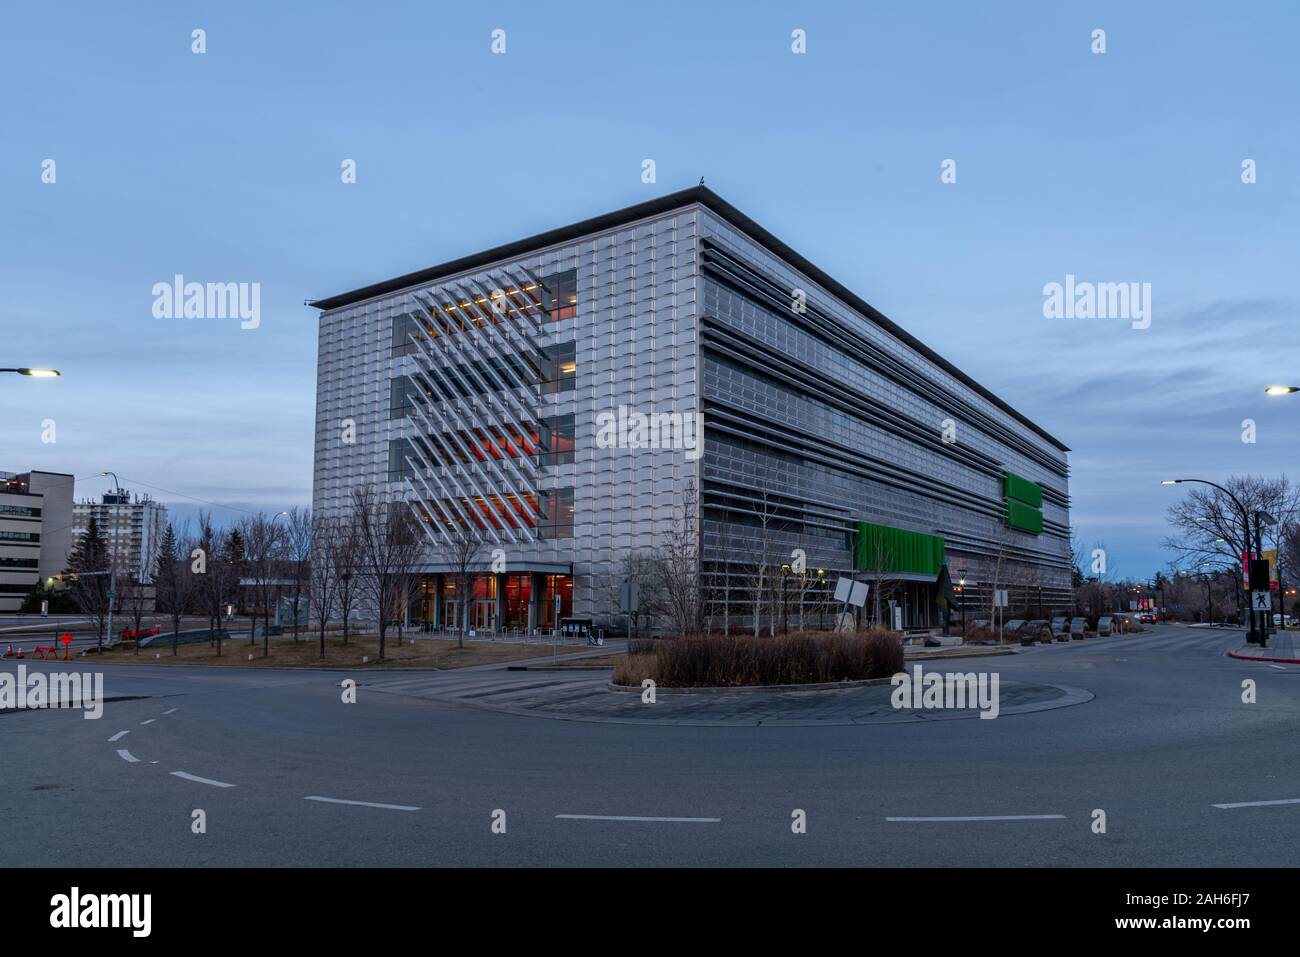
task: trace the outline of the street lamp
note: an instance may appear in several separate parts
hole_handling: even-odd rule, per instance
[[[1222,492],[1235,503],[1241,514],[1245,531],[1245,550],[1247,555],[1252,553],[1250,518],[1248,511],[1239,499],[1227,489],[1220,485],[1206,480],[1194,479],[1167,479],[1161,481],[1161,485],[1171,485],[1189,483],[1206,484]],[[1256,627],[1255,614],[1253,608],[1248,610],[1249,616],[1248,643],[1254,643],[1257,634]],[[1263,648],[1265,640],[1264,634],[1259,632],[1259,642]],[[1262,543],[1259,543],[1258,553],[1262,553]]]
[[[965,595],[966,580],[964,571],[959,571],[959,582],[956,589],[957,593],[961,595],[960,604],[961,622],[963,641],[965,641],[966,631],[964,617]]]
[[[118,478],[114,472],[105,471],[98,474],[102,476],[113,476],[115,491],[113,518],[111,530],[110,557],[110,585],[108,595],[108,606],[106,622],[106,630],[110,642],[112,641],[113,613],[116,591],[117,521],[117,506],[120,502],[120,496],[122,492]],[[139,641],[137,637],[137,652]]]
[[[19,374],[24,376],[40,378],[48,378],[57,377],[61,374],[58,370],[23,367],[16,368],[6,368],[0,369],[0,373],[7,372]]]
[[[1300,391],[1300,387],[1293,386],[1271,385],[1266,387],[1265,394],[1272,396],[1280,396],[1294,393]]]

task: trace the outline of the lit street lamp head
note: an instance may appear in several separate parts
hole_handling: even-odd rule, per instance
[[[30,377],[45,378],[59,377],[61,373],[57,370],[53,369],[47,369],[23,367],[11,368],[0,369],[0,372],[11,372]]]
[[[1267,395],[1277,396],[1291,394],[1300,391],[1300,387],[1293,386],[1271,385],[1264,389]]]

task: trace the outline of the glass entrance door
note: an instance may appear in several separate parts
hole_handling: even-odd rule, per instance
[[[476,629],[494,629],[496,625],[496,598],[490,599],[479,599],[475,600],[472,611],[472,627]]]

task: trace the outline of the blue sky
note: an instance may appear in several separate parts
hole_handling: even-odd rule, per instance
[[[102,469],[166,501],[278,509],[310,500],[317,314],[302,303],[695,184],[703,174],[708,185],[1072,447],[1074,521],[1085,544],[1106,543],[1113,573],[1146,577],[1165,562],[1163,508],[1182,490],[1158,486],[1161,476],[1299,472],[1300,399],[1266,400],[1265,382],[1300,380],[1296,293],[1299,76],[1291,49],[1300,19],[1294,4],[969,3],[321,4],[6,4],[0,47],[4,102],[0,145],[0,365],[57,365],[64,378],[46,382],[0,376],[0,468],[72,471],[81,496],[103,491]],[[151,287],[179,273],[194,281],[260,282],[262,324],[154,318]],[[1152,325],[1043,318],[1044,283],[1079,280],[1152,283]],[[340,183],[340,162],[357,160],[358,183]],[[790,53],[792,29],[807,30],[807,54]],[[490,54],[490,32],[506,30],[507,54]],[[957,183],[940,183],[940,163],[957,160]],[[658,183],[641,183],[642,159],[656,160]],[[1240,182],[1244,158],[1257,161],[1258,183]],[[1106,30],[1106,54],[1089,52],[1093,29]],[[1257,421],[1258,442],[1241,442],[1242,419]],[[193,29],[206,30],[207,53],[191,53]],[[41,183],[43,160],[56,160],[57,183]],[[43,420],[55,420],[56,442],[42,442]]]

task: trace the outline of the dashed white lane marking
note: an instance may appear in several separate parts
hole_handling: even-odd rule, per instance
[[[157,719],[151,718],[140,722],[141,725],[148,725],[154,722]]]
[[[1220,809],[1231,809],[1247,807],[1257,807],[1276,806],[1300,804],[1300,798],[1295,799],[1286,799],[1262,801],[1248,802],[1224,803],[1211,805]]]
[[[569,814],[557,814],[555,819],[576,820],[650,822],[693,823],[721,823],[721,818],[703,817],[669,817],[647,816],[599,815]]]
[[[886,822],[920,823],[929,822],[970,822],[1003,821],[1056,820],[1067,818],[1062,814],[1044,814],[1040,815],[1000,815],[978,816],[948,816],[926,817],[886,817]]]
[[[132,755],[128,749],[120,749],[116,752],[120,758],[130,763],[138,763],[139,759]]]
[[[411,806],[341,799],[319,796],[305,796],[305,800],[337,804],[358,806],[415,812],[421,809],[416,806]]]
[[[217,787],[226,788],[234,787],[235,785],[198,776],[182,771],[172,771],[171,774],[180,778],[191,781]]]
[[[179,708],[172,708],[162,713],[164,716],[169,715],[177,711]]]
[[[1284,671],[1289,670],[1284,666],[1274,663],[1270,663],[1269,666],[1270,667],[1277,670],[1282,670]]]
[[[118,732],[112,736],[108,740],[110,743],[115,742],[119,740],[126,735],[131,732],[128,730],[123,730]]]

